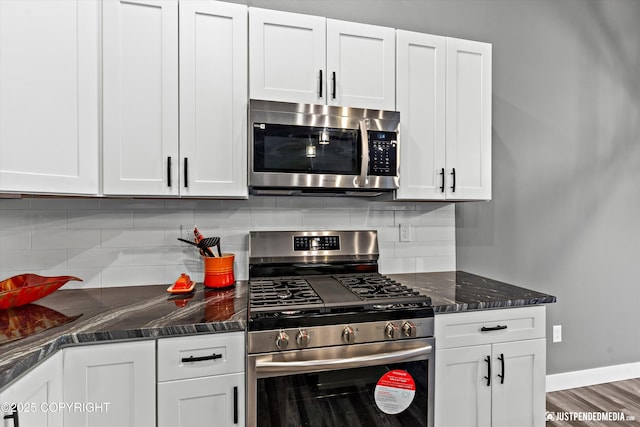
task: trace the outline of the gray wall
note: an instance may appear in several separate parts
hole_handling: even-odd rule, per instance
[[[457,261],[460,268],[551,293],[558,297],[558,303],[548,307],[548,336],[554,323],[563,325],[563,342],[548,346],[548,374],[640,361],[640,316],[637,305],[640,300],[640,196],[640,2],[623,0],[563,1],[515,1],[513,6],[494,11],[509,22],[491,30],[490,41],[494,42],[493,139],[494,201],[484,204],[457,205]]]
[[[557,295],[558,303],[548,307],[548,336],[552,324],[563,325],[564,342],[548,346],[548,374],[640,361],[640,315],[636,307],[640,299],[640,211],[640,25],[640,0],[371,0],[238,0],[239,3],[389,26],[411,30],[490,42],[493,46],[493,201],[486,203],[466,203],[457,205],[457,264],[459,268]]]

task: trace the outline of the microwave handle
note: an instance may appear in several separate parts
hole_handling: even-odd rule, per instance
[[[369,123],[368,119],[363,119],[359,121],[359,126],[361,137],[361,149],[362,154],[361,163],[361,173],[359,179],[358,186],[363,187],[367,186],[367,174],[369,167],[369,142],[368,131]]]

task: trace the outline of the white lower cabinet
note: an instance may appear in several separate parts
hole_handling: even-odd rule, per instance
[[[0,427],[14,427],[19,425],[23,427],[63,427],[62,411],[58,405],[63,399],[62,354],[58,352],[42,362],[24,375],[16,382],[0,393],[0,403],[2,407],[0,411]],[[15,405],[14,409],[5,407],[8,405]]]
[[[64,394],[64,402],[75,406],[64,412],[64,427],[155,427],[156,392],[155,381],[155,341],[150,340],[70,347],[63,350]]]
[[[545,306],[436,315],[435,321],[436,335],[435,425],[451,427],[541,427],[545,425],[545,385],[546,365]]]
[[[163,339],[158,340],[158,427],[198,427],[206,425],[213,425],[220,427],[245,425],[245,349],[243,332],[230,333]]]

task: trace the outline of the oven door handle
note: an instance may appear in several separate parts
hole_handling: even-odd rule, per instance
[[[432,345],[426,345],[407,350],[403,350],[385,353],[380,353],[358,356],[334,359],[329,359],[296,361],[267,361],[257,360],[255,365],[260,374],[273,374],[280,373],[295,374],[327,370],[347,369],[365,366],[377,365],[383,363],[399,363],[414,360],[432,353],[433,349]]]
[[[359,127],[361,139],[361,149],[362,154],[361,161],[361,173],[359,178],[358,187],[366,187],[367,183],[369,164],[369,139],[368,135],[369,121],[368,119],[363,119],[359,121]]]

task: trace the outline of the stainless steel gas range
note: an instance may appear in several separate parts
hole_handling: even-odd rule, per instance
[[[376,231],[258,231],[250,233],[249,266],[248,376],[248,427],[273,427],[294,426],[325,427],[346,426],[433,427],[434,352],[433,313],[429,298],[380,274],[378,270],[378,244]]]

